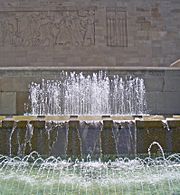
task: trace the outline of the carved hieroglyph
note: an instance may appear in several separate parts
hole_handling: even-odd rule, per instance
[[[127,12],[125,8],[118,7],[114,7],[112,8],[106,8],[106,15],[107,41],[107,46],[122,47],[127,47],[128,45],[128,41],[127,24]]]
[[[158,34],[157,32],[162,32],[165,31],[165,25],[163,19],[162,15],[161,17],[161,12],[158,4],[155,4],[157,5],[151,7],[141,8],[137,7],[136,9],[137,15],[136,21],[137,29],[137,33],[139,36],[141,41],[142,40],[147,40],[151,39],[152,32],[156,32],[156,35],[157,36]],[[154,40],[156,38],[154,37],[153,37]],[[163,34],[161,33],[161,34],[159,36]],[[156,37],[157,39],[158,37]]]
[[[0,46],[9,46],[7,45],[18,47],[28,47],[51,46],[65,46],[69,45],[74,46],[90,46],[95,44],[95,10],[92,8],[84,10],[69,10],[67,9],[51,11],[8,11],[0,12]]]

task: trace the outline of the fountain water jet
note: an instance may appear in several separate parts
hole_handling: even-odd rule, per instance
[[[65,160],[51,156],[46,159],[41,158],[36,152],[33,152],[23,158],[0,156],[0,191],[4,194],[27,194],[68,194],[66,195],[75,194],[107,194],[107,190],[109,194],[158,194],[179,194],[180,184],[180,156],[176,154],[163,159],[158,158],[152,159],[150,157],[143,159],[137,158],[133,160],[126,158],[118,158],[114,161],[103,162],[101,161],[92,161],[90,156],[87,156],[87,160],[85,159],[81,161],[77,159],[75,161]]]
[[[40,83],[32,83],[29,90],[30,94],[29,98],[30,100],[30,106],[31,110],[29,114],[34,115],[69,115],[73,114],[80,115],[101,115],[105,114],[120,115],[141,115],[147,113],[147,105],[146,101],[144,80],[140,78],[127,77],[123,78],[117,75],[113,76],[107,76],[106,72],[93,73],[92,75],[87,75],[87,76],[82,73],[77,74],[74,72],[68,73],[70,74],[65,73],[60,76],[59,80],[44,80]]]
[[[158,142],[154,141],[153,144],[152,142],[148,149],[148,154],[150,158],[151,156],[151,149],[153,145],[157,145],[162,155],[164,161],[165,159],[165,155],[162,147]]]
[[[167,194],[179,193],[180,163],[180,158],[178,154],[166,158],[160,145],[163,142],[163,149],[166,145],[167,127],[163,125],[163,121],[146,121],[143,117],[126,120],[121,120],[119,115],[127,114],[140,115],[146,114],[147,110],[145,88],[143,79],[131,77],[108,76],[105,72],[94,73],[90,75],[85,75],[82,73],[77,73],[63,73],[58,81],[44,80],[40,83],[32,83],[30,87],[30,98],[31,114],[39,116],[37,118],[29,121],[17,122],[4,120],[1,128],[4,136],[8,139],[7,146],[3,152],[9,152],[10,157],[0,156],[0,191],[4,194],[13,194],[13,192],[28,194],[105,194],[149,194],[154,193],[159,194],[169,193]],[[163,157],[152,159],[150,158],[151,152],[154,145],[159,146]],[[141,159],[136,157],[133,161],[128,158],[120,158],[121,155],[135,156],[142,152],[147,153],[148,146],[149,157]],[[57,115],[51,121],[47,119],[47,115]],[[172,125],[168,123],[168,132],[172,131]],[[104,162],[103,156],[109,155],[108,161]],[[98,115],[92,121],[92,115]],[[37,150],[40,154],[30,151]],[[20,155],[21,157],[13,157],[13,155]],[[72,115],[66,120],[67,115]],[[17,137],[18,144],[14,141]],[[178,141],[175,146],[178,147]]]

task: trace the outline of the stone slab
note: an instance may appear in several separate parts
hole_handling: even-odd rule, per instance
[[[172,152],[175,153],[179,153],[180,151],[180,120],[170,120],[168,121],[167,121],[169,128],[172,132]]]
[[[117,74],[123,77],[132,75],[134,77],[144,78],[145,82],[146,90],[146,94],[148,109],[147,107],[148,114],[161,114],[165,115],[172,114],[180,114],[180,101],[179,103],[180,95],[180,89],[179,76],[179,69],[156,68],[143,68],[133,67],[129,68],[109,67],[100,67],[111,77]],[[41,83],[42,79],[48,80],[48,79],[52,80],[55,79],[60,80],[61,76],[62,68],[46,68],[48,67],[40,68],[25,68],[0,68],[0,114],[10,115],[15,114],[21,115],[25,113],[28,108],[24,105],[28,103],[28,95],[29,85],[33,82]],[[75,70],[78,72],[83,72],[92,75],[93,72],[98,72],[100,68],[96,67],[88,67],[87,69],[82,67],[71,67],[64,69],[68,72]],[[83,120],[93,120],[93,117],[87,117]],[[1,82],[7,81],[5,85]],[[24,82],[26,84],[21,84]]]
[[[20,91],[16,92],[16,112],[18,115],[22,115],[26,113],[27,113],[31,112],[29,111],[30,107],[29,109],[29,103],[28,105],[29,99],[28,100],[29,96],[29,93],[27,92],[18,92]]]
[[[136,125],[137,133],[136,137],[137,141],[136,145],[137,147],[137,153],[140,154],[145,153],[143,154],[148,154],[148,149],[153,142],[157,142],[161,145],[164,150],[164,151],[168,151],[168,145],[166,136],[167,132],[167,129],[165,129],[161,121],[136,121]],[[158,153],[159,149],[156,144],[156,146],[150,151],[153,153]]]
[[[170,76],[167,78],[165,78],[164,89],[164,91],[169,92],[180,92],[180,87],[178,87],[176,86],[180,86],[180,76],[171,76],[170,78]]]
[[[155,1],[131,0],[126,1],[122,0],[101,0],[97,1],[91,0],[84,1],[80,0],[71,0],[67,1],[61,0],[54,0],[50,2],[46,0],[29,1],[9,0],[0,3],[1,20],[7,25],[0,25],[0,66],[48,66],[85,66],[146,66],[168,66],[180,58],[179,51],[180,47],[179,43],[179,22],[180,17],[179,10],[179,2],[159,0],[158,3]],[[111,18],[116,23],[111,26]],[[122,28],[122,33],[118,33],[118,28]],[[124,22],[117,23],[119,18]],[[68,22],[70,30],[65,26]],[[16,24],[18,20],[18,31]],[[58,27],[61,26],[61,31]]]
[[[178,91],[174,92],[168,92],[162,91],[164,92],[158,91],[160,92],[147,92],[146,94],[147,98],[148,112],[150,114],[160,114],[164,115],[169,114],[179,114],[180,112],[180,94]],[[176,87],[178,88],[178,84]]]
[[[0,114],[2,114],[11,115],[16,114],[16,92],[0,92]]]

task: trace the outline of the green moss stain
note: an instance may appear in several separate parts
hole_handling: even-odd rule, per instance
[[[81,158],[81,141],[79,133],[79,121],[69,121],[68,135],[67,146],[66,153],[67,157],[70,157]]]
[[[167,143],[166,138],[167,129],[164,128],[162,121],[136,121],[137,135],[137,153],[147,154],[150,144],[155,141],[159,143],[163,148],[166,152],[167,147]],[[157,154],[159,153],[159,149],[156,145],[152,147],[151,152],[153,154]]]
[[[111,120],[104,120],[103,123],[103,125],[100,136],[101,144],[101,152],[102,156],[108,156],[106,155],[112,156],[117,155],[116,146],[114,137],[113,132],[113,121]]]
[[[45,125],[45,121],[31,121],[31,123],[33,126],[33,134],[31,140],[31,151],[36,151],[40,154],[46,156],[50,155],[49,154],[49,136],[47,131],[46,130]]]
[[[18,137],[19,143],[19,155],[25,156],[23,155],[25,155],[26,145],[26,139],[27,125],[27,121],[21,121],[17,122]]]
[[[47,122],[46,125],[46,130],[48,133],[48,143],[47,143],[49,147],[49,154],[51,154],[53,146],[57,140],[58,132],[58,125],[56,123],[52,122]],[[46,138],[45,143],[47,140]]]
[[[172,132],[172,152],[175,153],[179,153],[180,151],[180,120],[175,120],[177,121],[168,121],[168,123],[169,127]]]

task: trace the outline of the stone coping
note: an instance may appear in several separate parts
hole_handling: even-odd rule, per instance
[[[44,66],[34,67],[24,66],[26,67],[21,66],[17,67],[13,66],[14,67],[0,67],[0,71],[35,71],[42,70],[47,71],[60,70],[58,71],[65,70],[78,70],[83,71],[83,70],[87,71],[96,70],[120,70],[139,71],[156,70],[154,71],[163,70],[180,70],[180,67],[141,67],[143,66],[135,67],[127,67],[109,66],[50,66],[46,67]]]
[[[161,121],[163,122],[164,120],[169,121],[180,121],[180,115],[175,115],[171,117],[167,116],[159,115],[141,116],[120,116],[122,115],[116,116],[107,115],[97,116],[79,116],[75,115],[69,116],[23,116],[17,115],[19,116],[0,116],[0,121],[72,121],[76,120],[81,121],[101,121],[105,120],[122,121]]]

